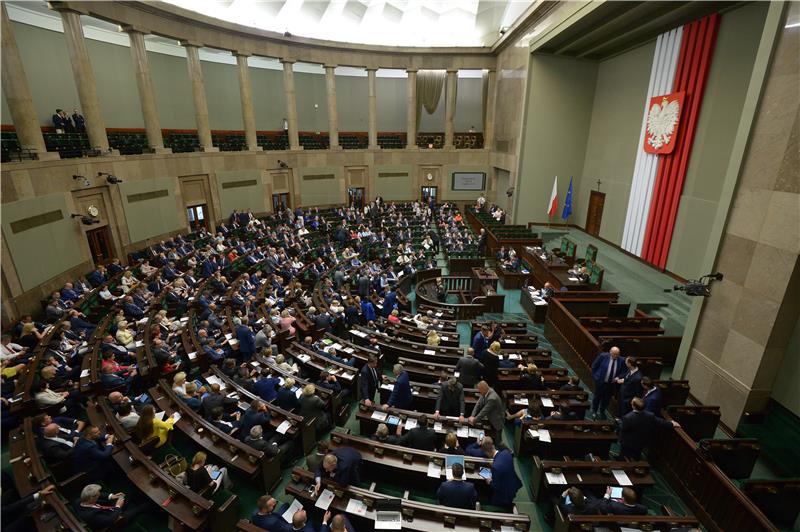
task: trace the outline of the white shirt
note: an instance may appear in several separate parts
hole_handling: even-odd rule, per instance
[[[0,360],[5,360],[13,358],[17,356],[21,353],[24,348],[18,344],[12,343],[6,344],[0,344]]]

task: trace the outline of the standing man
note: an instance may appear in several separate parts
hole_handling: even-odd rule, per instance
[[[487,235],[485,228],[481,228],[479,236],[477,245],[478,251],[478,256],[483,257],[486,255]]]
[[[481,447],[487,457],[493,460],[491,468],[491,478],[486,480],[490,485],[492,493],[490,503],[499,506],[510,512],[513,506],[514,499],[518,490],[522,487],[522,483],[516,473],[514,466],[512,453],[507,447],[499,451],[495,446],[493,440],[489,437],[485,437],[481,443]]]
[[[635,397],[640,397],[642,393],[641,381],[642,377],[638,367],[638,363],[635,357],[629,356],[625,361],[627,371],[622,378],[617,378],[616,381],[620,386],[618,410],[618,418],[622,418],[631,411],[631,400]]]
[[[367,406],[371,406],[381,381],[381,377],[379,374],[377,357],[370,355],[366,364],[361,369],[359,373],[359,383],[360,399],[364,401]]]
[[[474,358],[474,349],[470,347],[466,349],[466,354],[459,359],[456,365],[455,371],[459,373],[459,381],[463,386],[465,388],[473,388],[481,379],[484,367],[481,362]]]
[[[488,340],[489,334],[490,336],[489,328],[482,325],[480,331],[475,334],[472,341],[472,346],[475,358],[483,364],[484,354],[489,345]]]
[[[78,109],[74,109],[72,116],[72,121],[74,125],[75,132],[80,133],[85,132],[86,130],[85,120],[84,116],[80,113]]]
[[[235,327],[235,335],[239,345],[239,352],[241,356],[241,362],[249,361],[256,352],[256,345],[255,336],[249,326],[247,325],[248,321],[246,317],[241,317],[241,323]]]
[[[641,378],[641,384],[643,392],[642,398],[645,404],[645,409],[658,417],[661,417],[661,405],[662,401],[660,388],[652,383],[651,379],[645,376]]]
[[[620,352],[619,347],[611,347],[609,352],[600,353],[594,360],[592,364],[592,376],[595,383],[595,389],[591,406],[593,419],[597,419],[599,414],[605,419],[605,411],[608,406],[614,387],[617,378],[621,378],[625,372],[625,367],[619,358]]]
[[[393,373],[396,378],[391,394],[387,403],[383,405],[383,410],[388,410],[389,406],[401,409],[411,409],[413,397],[410,385],[410,379],[402,364],[395,364],[393,367]]]
[[[476,506],[477,498],[477,492],[472,482],[468,482],[463,479],[464,469],[460,463],[454,463],[452,467],[452,472],[453,480],[447,480],[440,485],[437,491],[437,496],[439,504],[446,506],[474,510]]]
[[[623,417],[619,432],[620,459],[640,460],[643,449],[649,446],[660,430],[681,427],[676,421],[667,421],[654,415],[644,409],[644,400],[636,396],[631,402],[632,410]]]
[[[496,437],[500,439],[505,417],[504,407],[501,399],[497,393],[488,385],[486,381],[480,381],[477,386],[480,397],[473,409],[472,415],[468,420],[471,425],[474,425],[485,420],[489,422]]]

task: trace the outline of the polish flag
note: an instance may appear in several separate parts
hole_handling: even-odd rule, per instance
[[[557,180],[557,176],[555,177],[551,196],[548,205],[547,213],[549,218],[551,218],[556,215],[558,206]]]

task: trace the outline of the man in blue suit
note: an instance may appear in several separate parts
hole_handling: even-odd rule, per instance
[[[270,495],[262,495],[257,501],[258,510],[251,516],[251,523],[262,529],[272,532],[292,532],[292,526],[283,519],[282,514],[289,508],[286,502],[278,508],[278,501]]]
[[[261,378],[253,384],[253,392],[260,397],[263,401],[268,402],[274,400],[277,396],[277,391],[280,380],[271,374],[269,369],[264,369],[261,374]]]
[[[235,335],[239,343],[239,351],[244,362],[250,360],[256,352],[255,338],[254,334],[247,324],[247,319],[242,317],[242,323],[236,326]]]
[[[661,391],[659,387],[654,385],[649,377],[641,377],[642,395],[645,405],[645,410],[653,414],[658,417],[661,417],[662,399]]]
[[[315,495],[321,491],[322,479],[325,479],[333,481],[344,486],[358,484],[359,480],[359,471],[362,460],[360,453],[356,450],[350,447],[339,447],[330,451],[322,460],[317,469],[315,477]]]
[[[383,405],[383,409],[387,410],[389,406],[401,409],[411,409],[413,397],[410,385],[408,373],[404,371],[402,364],[395,364],[393,368],[393,373],[396,378],[391,394],[387,402],[387,404]]]
[[[382,313],[384,317],[388,317],[391,313],[397,303],[397,296],[395,291],[390,289],[386,294],[384,298],[383,305]]]
[[[490,503],[502,507],[510,512],[515,497],[518,490],[522,487],[522,483],[516,473],[514,466],[512,453],[507,447],[497,451],[492,440],[489,436],[483,438],[481,446],[487,457],[493,459],[491,470],[491,478],[486,481],[490,484],[492,492]]]
[[[455,463],[452,467],[452,472],[453,480],[443,482],[437,490],[437,496],[439,504],[452,507],[474,510],[476,506],[477,496],[477,492],[475,486],[470,482],[463,480],[464,467],[459,463]]]
[[[359,373],[359,387],[360,395],[359,399],[364,401],[368,406],[372,404],[376,392],[382,381],[382,376],[378,364],[377,357],[370,355],[367,363],[361,369]]]
[[[617,378],[621,378],[627,370],[620,358],[620,351],[618,347],[611,347],[610,351],[600,353],[594,360],[592,364],[592,376],[595,383],[595,389],[592,401],[592,418],[597,420],[598,414],[605,418],[605,411],[609,403],[614,387]]]
[[[681,427],[676,421],[667,421],[644,410],[644,401],[640,398],[636,397],[631,400],[632,410],[622,418],[619,433],[620,459],[640,460],[642,451],[658,436],[660,430]]]
[[[105,272],[107,272],[103,266],[99,266],[96,270],[92,271],[87,277],[87,279],[92,286],[97,287],[105,283],[108,279]]]
[[[136,320],[140,319],[145,316],[144,310],[134,303],[133,297],[129,296],[126,296],[124,301],[123,308],[124,313],[126,317]]]
[[[480,331],[473,336],[472,346],[475,358],[483,364],[484,354],[489,345],[488,342],[489,331],[488,327],[482,326]]]
[[[103,440],[100,429],[94,426],[90,426],[85,429],[83,437],[78,440],[75,444],[73,452],[73,470],[77,472],[86,472],[86,481],[95,481],[103,479],[107,471],[112,470],[111,463],[111,455],[113,451],[113,447],[114,435],[109,435]]]
[[[627,371],[624,376],[615,380],[620,387],[618,406],[619,411],[618,416],[620,419],[631,411],[631,400],[635,397],[641,397],[642,393],[641,381],[642,375],[638,367],[638,362],[635,357],[629,356],[625,361]]]

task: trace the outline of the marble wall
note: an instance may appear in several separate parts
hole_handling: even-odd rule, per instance
[[[800,313],[800,268],[797,263],[800,250],[800,181],[798,177],[798,154],[800,147],[800,73],[796,52],[800,47],[800,27],[787,27],[781,21],[779,37],[767,75],[762,95],[714,269],[725,273],[725,279],[714,286],[712,297],[705,301],[683,376],[691,381],[692,394],[705,404],[722,406],[722,421],[734,429],[745,412],[759,411],[765,407],[784,357],[799,357],[799,353],[790,351],[790,339]],[[790,3],[788,16],[796,19],[800,14],[800,4]],[[800,375],[793,377],[795,394]],[[798,368],[797,364],[786,364],[788,368]]]

